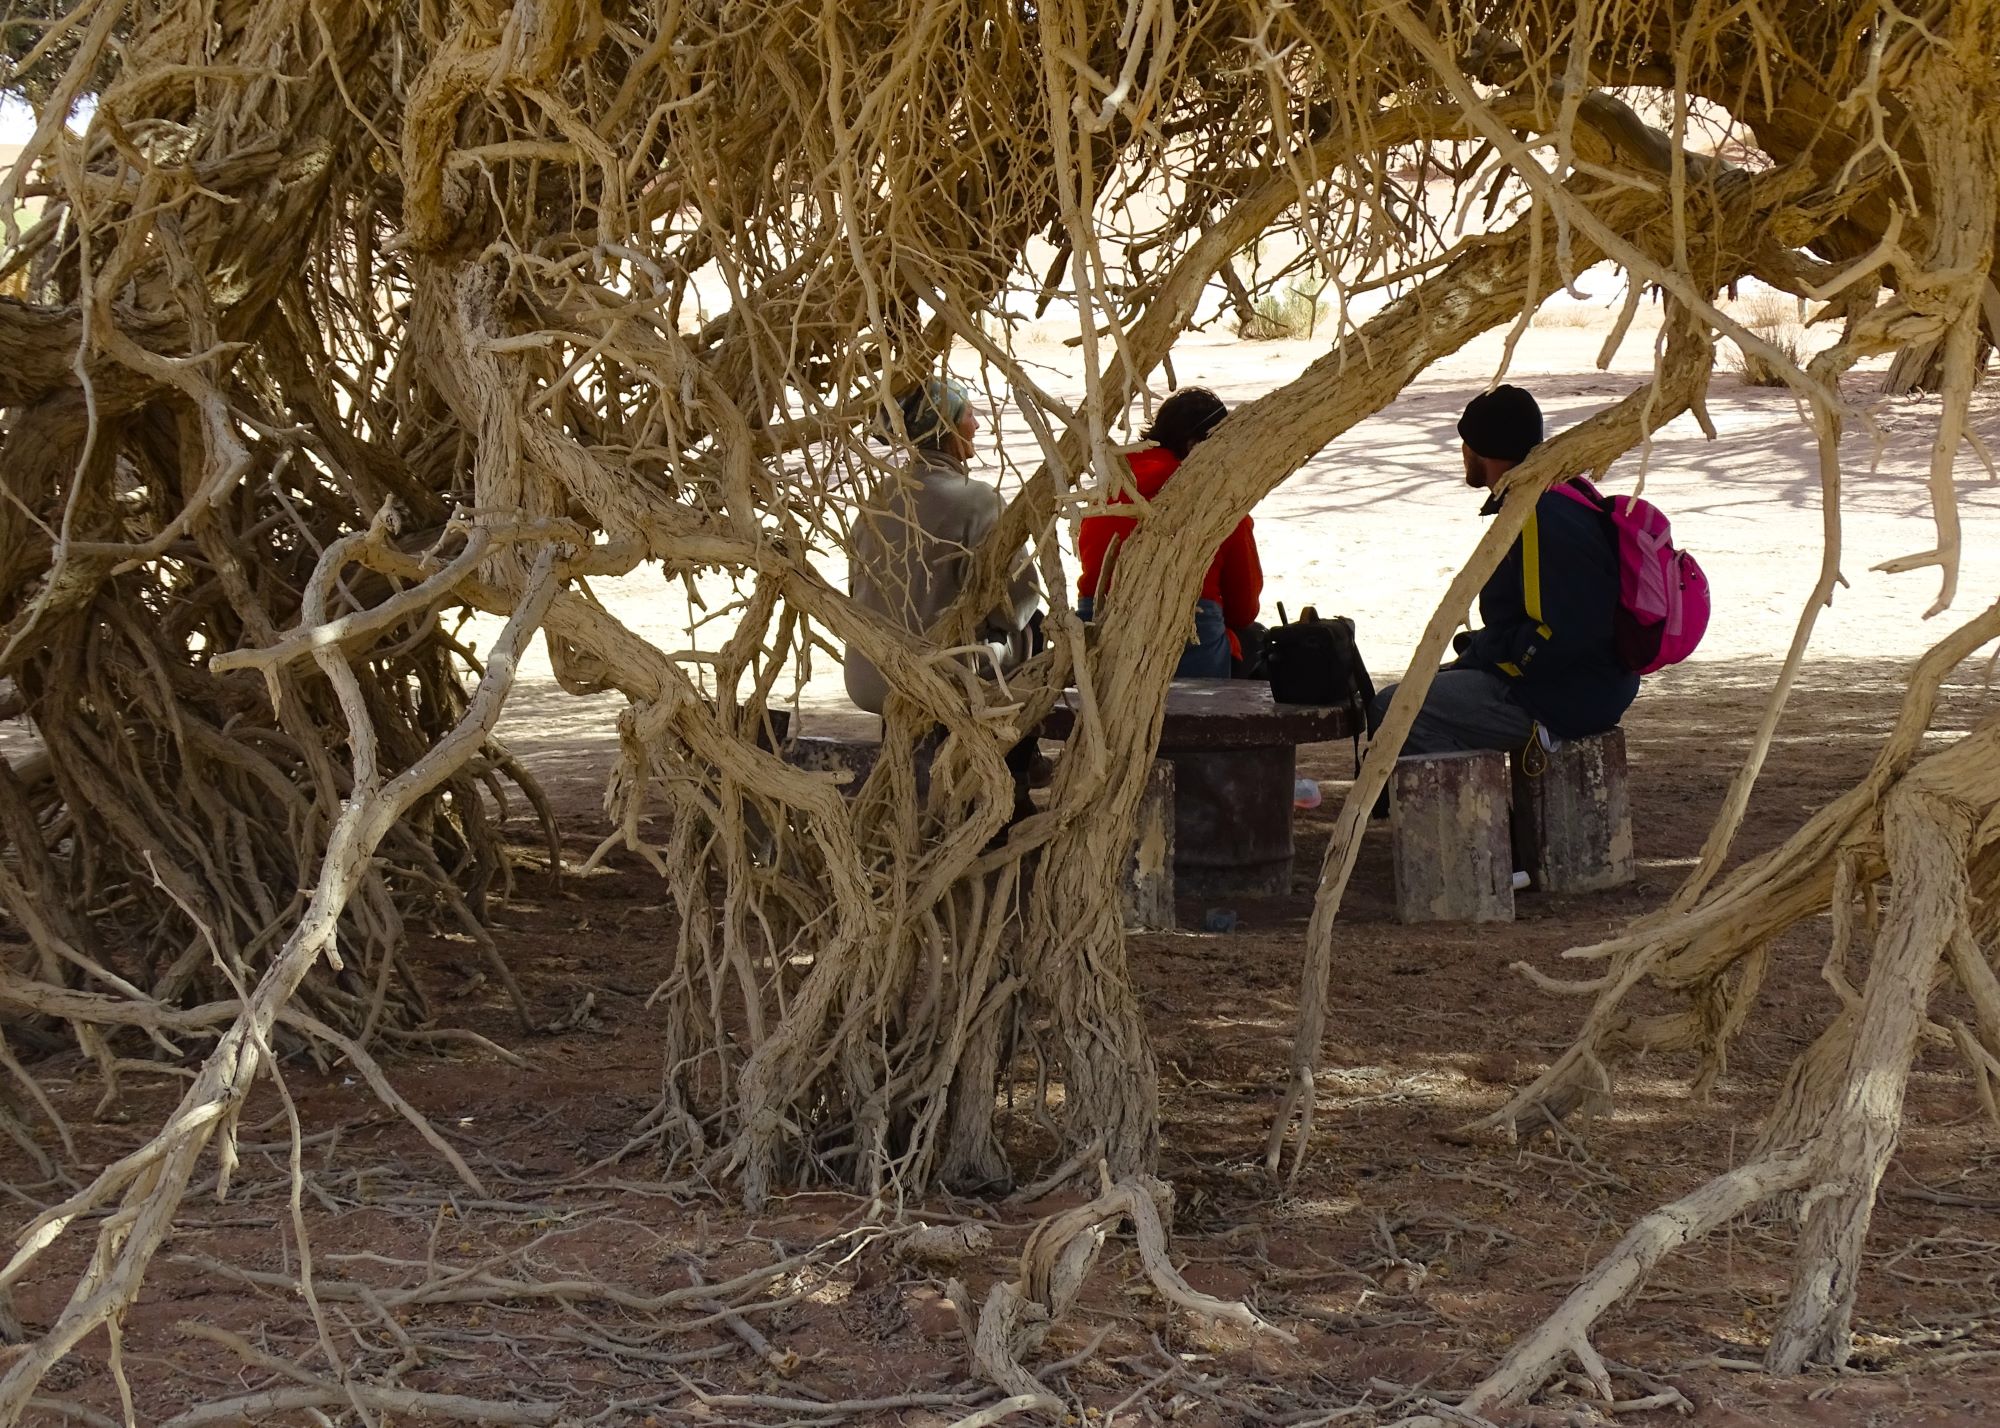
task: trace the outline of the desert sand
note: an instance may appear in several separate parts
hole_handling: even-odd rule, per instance
[[[1500,372],[1506,333],[1481,337],[1409,387],[1395,403],[1324,449],[1253,511],[1266,577],[1266,620],[1281,600],[1294,615],[1306,603],[1356,618],[1362,649],[1380,679],[1400,675],[1430,613],[1481,534],[1480,499],[1461,484],[1454,420],[1466,401]],[[1714,588],[1715,620],[1692,665],[1654,677],[1648,688],[1666,689],[1730,663],[1765,669],[1784,655],[1821,565],[1822,515],[1816,448],[1790,391],[1750,386],[1730,367],[1727,343],[1706,404],[1719,436],[1711,442],[1690,414],[1608,472],[1606,490],[1643,490],[1672,517],[1678,543],[1699,556]],[[1935,544],[1927,480],[1936,398],[1880,399],[1878,363],[1851,372],[1843,390],[1854,412],[1843,447],[1843,588],[1817,622],[1813,654],[1906,664],[1951,624],[2000,595],[2000,494],[1970,444],[1959,455],[1965,558],[1953,611],[1925,622],[1941,586],[1936,569],[1889,575],[1872,567]],[[1520,338],[1504,377],[1537,393],[1552,434],[1619,399],[1650,375],[1656,330],[1644,312],[1606,371],[1595,365],[1614,310],[1559,298]],[[610,694],[580,701],[557,690],[538,646],[501,731],[520,750],[563,763],[602,763],[621,701]],[[1173,357],[1178,383],[1208,385],[1234,405],[1281,386],[1328,349],[1328,340],[1243,342],[1218,327],[1187,337]],[[689,633],[692,611],[683,587],[644,573],[592,587],[611,609],[670,652],[717,648],[734,624],[724,617]],[[1018,411],[986,411],[975,470],[1011,495],[1034,467],[1039,451]],[[860,730],[873,724],[845,699],[839,666],[821,656],[801,686],[787,692],[807,728]],[[1016,351],[1037,382],[1066,400],[1082,394],[1080,354],[1055,340],[1022,342]],[[1975,397],[1975,428],[1989,444],[2000,444],[2000,403],[1984,390]],[[699,586],[713,611],[729,603],[728,582],[712,578]],[[844,584],[844,565],[829,557],[822,568]],[[1746,291],[1737,307],[1745,310],[1761,296]]]

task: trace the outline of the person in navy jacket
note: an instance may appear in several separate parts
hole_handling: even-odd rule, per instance
[[[1638,693],[1639,679],[1622,664],[1614,644],[1614,620],[1620,590],[1616,536],[1608,515],[1553,488],[1541,496],[1528,523],[1478,597],[1482,628],[1455,637],[1456,660],[1438,673],[1403,747],[1404,755],[1525,748],[1537,735],[1537,724],[1555,739],[1585,738],[1615,727]],[[1543,440],[1543,418],[1532,395],[1520,388],[1505,384],[1472,400],[1458,421],[1467,485],[1488,491]],[[1382,690],[1371,712],[1371,732],[1386,714],[1393,687]],[[1494,494],[1481,513],[1491,516],[1500,505]]]

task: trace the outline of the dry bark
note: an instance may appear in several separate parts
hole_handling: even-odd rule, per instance
[[[1940,568],[1948,602],[1958,558],[1953,482],[1995,234],[1994,5],[1603,3],[1590,47],[1550,7],[1318,0],[1282,7],[763,0],[726,10],[546,0],[452,6],[111,0],[70,10],[19,58],[42,107],[34,141],[0,186],[0,215],[33,187],[49,208],[0,258],[0,674],[44,743],[41,759],[0,770],[0,904],[33,952],[0,980],[6,1014],[62,1022],[108,1081],[131,1045],[209,1046],[200,1080],[156,1141],[39,1223],[0,1285],[18,1279],[83,1210],[122,1204],[62,1317],[0,1380],[0,1420],[18,1419],[53,1358],[123,1311],[208,1146],[227,1164],[235,1113],[279,1036],[367,1067],[373,1040],[425,1025],[431,1011],[401,954],[414,923],[473,931],[506,873],[494,788],[519,767],[487,737],[513,654],[541,632],[565,689],[622,693],[614,840],[659,871],[678,917],[662,945],[663,1097],[633,1142],[727,1179],[753,1204],[783,1184],[833,1177],[884,1197],[1013,1177],[997,1085],[1034,1076],[1065,1167],[1139,1181],[1158,1150],[1157,1084],[1118,919],[1117,872],[1207,552],[1261,496],[1439,360],[1606,258],[1671,300],[1656,382],[1538,453],[1426,633],[1423,668],[1547,481],[1611,464],[1700,397],[1718,332],[1761,354],[1810,406],[1829,505],[1827,562],[1759,741],[1682,896],[1613,947],[1579,1046],[1531,1094],[1552,1103],[1633,1044],[1728,1045],[1775,933],[1894,868],[1881,810],[1917,780],[1890,844],[1949,839],[1962,789],[1926,784],[1914,764],[1939,677],[1990,632],[1984,617],[1938,647],[1874,773],[1778,854],[1717,880],[1812,621],[1838,580],[1839,373],[1863,354],[1941,340],[1944,396],[1931,476],[1937,548],[1899,564]],[[1122,486],[1116,438],[1226,262],[1275,230],[1303,238],[1345,292],[1396,289],[1365,323],[1338,312],[1328,352],[1293,383],[1239,409],[1146,511],[1102,604],[1116,637],[1088,641],[1067,605],[1058,526]],[[813,559],[844,548],[861,491],[908,455],[868,444],[882,400],[956,351],[1008,383],[1044,457],[981,550],[959,606],[914,635],[856,605]],[[1887,1081],[1858,1101],[1830,1043],[1775,1121],[1839,1162],[1815,1214],[1783,1357],[1838,1355],[1855,1245],[1894,1120],[1895,998],[1940,958],[1924,921],[1896,988],[1873,977],[1850,1022]],[[894,686],[881,759],[852,799],[759,739],[789,675],[831,645],[863,652]],[[735,633],[695,665],[620,626],[580,583],[651,563],[678,580],[724,570],[741,591]],[[1306,1154],[1336,912],[1366,810],[1424,687],[1412,678],[1342,815],[1311,931],[1287,1127]],[[1032,538],[1055,596],[1048,653],[1001,682],[964,655],[1016,549]],[[1731,319],[1716,298],[1746,273],[1837,303],[1849,326],[1833,355],[1801,371]],[[1087,389],[1074,408],[1043,393],[994,316],[1017,295],[1075,307]],[[995,843],[1013,805],[1002,753],[1073,683],[1080,716],[1048,805]],[[1601,1294],[1770,1180],[1733,1183],[1646,1231]],[[1696,150],[1686,119],[1694,97],[1747,124],[1776,166],[1735,166]],[[1966,1050],[2000,1058],[2000,994],[1954,949],[1951,971],[1977,994]],[[1455,210],[1491,220],[1462,238],[1410,197],[1403,172],[1452,174]],[[1685,1016],[1638,1023],[1621,1002],[1643,977],[1689,998]],[[482,674],[453,622],[472,609],[513,622]],[[1596,84],[1654,85],[1673,121],[1660,130]],[[915,743],[945,731],[920,795]],[[82,137],[61,122],[82,95],[98,101]]]

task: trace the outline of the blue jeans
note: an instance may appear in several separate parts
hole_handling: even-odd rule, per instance
[[[1195,607],[1195,640],[1187,644],[1174,673],[1174,678],[1229,678],[1232,672],[1230,645],[1222,607],[1218,602],[1202,598]],[[1076,604],[1077,614],[1086,622],[1094,620],[1094,597],[1084,596]]]

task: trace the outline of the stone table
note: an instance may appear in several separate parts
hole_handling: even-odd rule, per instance
[[[1358,733],[1356,714],[1348,708],[1276,704],[1267,683],[1249,680],[1183,679],[1170,683],[1157,755],[1174,765],[1174,869],[1179,892],[1199,897],[1284,895],[1290,891],[1294,851],[1293,822],[1297,745],[1348,739]],[[1069,696],[1053,710],[1040,731],[1046,738],[1067,738],[1075,725]]]

